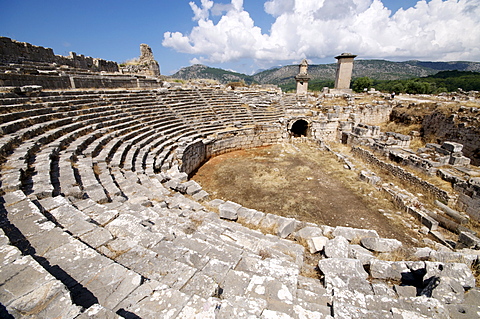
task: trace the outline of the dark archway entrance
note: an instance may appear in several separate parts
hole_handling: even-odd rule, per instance
[[[291,126],[290,130],[291,134],[295,137],[306,137],[308,134],[309,127],[309,123],[307,121],[303,120],[298,120]]]

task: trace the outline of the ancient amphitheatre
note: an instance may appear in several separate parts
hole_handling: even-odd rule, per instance
[[[0,37],[1,203],[0,317],[11,318],[480,318],[479,264],[480,174],[479,92],[460,92],[438,96],[390,96],[374,91],[358,95],[342,89],[307,94],[308,72],[303,63],[299,70],[297,94],[286,94],[275,88],[259,86],[233,90],[201,80],[180,84],[161,76],[149,48],[144,45],[138,64],[121,68],[114,62],[90,58],[82,55],[58,56],[49,49]],[[308,208],[299,208],[299,202],[310,202]]]

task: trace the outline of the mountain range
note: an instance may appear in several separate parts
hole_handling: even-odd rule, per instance
[[[465,61],[443,62],[415,61],[395,62],[384,60],[355,60],[352,78],[364,77],[366,76],[375,80],[389,80],[406,79],[431,75],[443,71],[451,70],[480,72],[480,62],[469,62]],[[274,84],[282,86],[293,83],[295,75],[297,75],[299,70],[299,65],[288,65],[281,67],[273,68],[250,75],[229,71],[218,68],[214,68],[199,64],[197,64],[183,68],[171,76],[173,78],[186,80],[193,79],[212,79],[224,84],[231,82],[243,81],[247,84],[257,83],[262,84]],[[337,64],[332,62],[331,64],[311,64],[308,68],[308,73],[314,81],[334,81]]]

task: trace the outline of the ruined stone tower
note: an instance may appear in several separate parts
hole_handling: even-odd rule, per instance
[[[354,58],[358,55],[354,55],[350,53],[342,53],[341,55],[334,57],[338,60],[337,65],[335,85],[335,90],[350,91],[350,84],[353,68]]]
[[[139,63],[141,65],[145,65],[147,68],[143,71],[148,75],[155,76],[159,76],[160,74],[160,68],[158,63],[154,58],[152,50],[147,44],[141,44],[140,47],[140,51],[141,53]]]
[[[147,44],[140,44],[140,57],[131,61],[126,65],[121,67],[121,72],[128,74],[141,74],[149,76],[156,76],[154,77],[160,76],[160,67],[158,62],[154,58],[152,50]]]
[[[311,78],[308,74],[308,63],[306,59],[303,59],[300,65],[299,66],[299,73],[295,78],[295,79],[297,83],[296,90],[296,94],[298,95],[307,94],[308,90],[308,82]]]

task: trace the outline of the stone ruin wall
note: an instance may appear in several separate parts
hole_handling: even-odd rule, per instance
[[[260,125],[253,128],[244,129],[239,131],[220,133],[214,138],[208,138],[187,143],[183,147],[179,147],[176,151],[176,155],[179,162],[180,171],[190,174],[202,165],[206,161],[212,157],[233,151],[252,148],[280,143],[282,140],[282,131],[280,127],[276,125]]]
[[[0,62],[7,63],[39,62],[48,63],[55,63],[58,65],[65,65],[74,68],[89,70],[97,72],[105,71],[106,72],[118,72],[118,65],[116,62],[95,58],[78,55],[74,52],[70,52],[70,56],[65,56],[55,55],[52,49],[33,45],[25,42],[20,42],[4,37],[0,37]]]
[[[387,171],[389,173],[396,177],[413,185],[432,195],[439,200],[445,203],[449,203],[450,204],[454,202],[455,198],[447,192],[421,179],[400,167],[383,161],[378,158],[370,152],[362,148],[353,146],[352,149],[353,154],[358,157],[363,159],[368,163]]]
[[[131,75],[118,73],[120,68],[116,62],[79,55],[73,52],[68,56],[55,55],[52,49],[33,45],[28,43],[20,42],[4,37],[0,37],[0,64],[5,71],[0,73],[0,86],[9,87],[16,87],[36,85],[46,89],[61,89],[100,88],[160,88],[163,82],[157,78],[148,78],[144,75],[139,74]]]
[[[459,143],[463,145],[463,153],[472,160],[472,165],[480,166],[480,127],[466,125],[467,121],[458,121],[459,115],[456,114],[449,116],[439,112],[435,112],[432,114],[425,116],[422,125],[424,136],[433,136],[438,139],[444,141],[448,140]],[[480,114],[472,115],[473,119],[474,120],[478,121]],[[469,121],[469,117],[465,117],[463,118]]]

